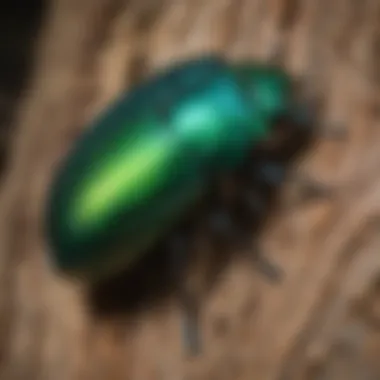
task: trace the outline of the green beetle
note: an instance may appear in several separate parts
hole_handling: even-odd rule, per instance
[[[48,202],[46,223],[47,235],[52,251],[52,259],[57,267],[65,273],[92,281],[99,281],[131,266],[159,241],[171,232],[207,194],[212,194],[221,179],[243,170],[253,170],[252,152],[264,141],[272,137],[279,120],[286,119],[298,131],[306,131],[310,120],[300,112],[293,91],[293,80],[279,68],[257,63],[229,63],[220,57],[210,56],[176,64],[123,95],[84,132],[58,170],[52,184]]]

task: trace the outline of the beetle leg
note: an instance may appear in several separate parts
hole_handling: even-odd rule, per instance
[[[302,196],[304,199],[317,198],[327,198],[331,197],[333,193],[333,189],[330,187],[321,183],[308,179],[303,180],[305,181],[300,181],[300,184],[302,188],[302,192],[303,192]]]
[[[195,292],[191,291],[183,276],[189,264],[190,251],[189,247],[192,246],[190,238],[187,234],[180,234],[175,236],[170,240],[169,249],[172,271],[178,287],[178,297],[183,315],[182,314],[181,322],[182,328],[181,328],[184,345],[187,352],[192,356],[198,355],[201,349],[201,341],[199,323],[199,304],[196,298]]]
[[[221,208],[219,209],[212,210],[208,216],[208,227],[212,235],[216,240],[225,242],[227,240],[231,241],[233,237],[234,223],[229,212]]]
[[[284,58],[285,49],[285,45],[284,40],[280,38],[275,43],[268,55],[267,61],[271,64],[276,66],[281,65],[282,62]]]
[[[260,213],[258,215],[255,203],[253,199],[248,201],[246,209],[251,211],[251,222],[244,225],[235,224],[229,214],[223,211],[212,213],[210,220],[210,227],[218,242],[227,240],[237,242],[240,248],[249,252],[253,258],[256,268],[273,282],[281,280],[282,272],[278,266],[270,262],[258,247],[258,244],[252,244],[252,234],[251,232],[253,224],[258,221]]]
[[[320,137],[330,140],[344,141],[347,140],[349,134],[348,131],[347,127],[343,124],[339,123],[333,123],[327,125],[322,128],[321,128],[319,133]]]
[[[282,268],[278,265],[270,260],[265,253],[264,253],[257,240],[250,244],[250,248],[248,252],[253,259],[253,263],[258,270],[268,278],[271,282],[275,283],[282,281],[284,277],[284,272]]]
[[[256,268],[269,279],[273,282],[277,282],[281,280],[283,276],[283,272],[276,264],[271,262],[263,251],[258,242],[256,237],[252,242],[252,232],[253,228],[258,226],[258,224],[264,216],[264,213],[267,208],[266,199],[261,199],[256,192],[250,191],[243,196],[239,214],[242,247],[252,258]]]
[[[286,172],[285,166],[278,163],[265,162],[257,167],[253,170],[254,176],[252,183],[252,187],[262,184],[272,187],[280,185],[285,180]],[[302,199],[324,198],[328,198],[332,196],[335,190],[329,186],[312,179],[305,174],[299,173],[294,173],[291,179],[300,186],[302,193]]]
[[[301,192],[301,196],[303,200],[307,200],[315,198],[329,198],[333,196],[334,192],[334,188],[311,178],[305,174],[301,172],[293,174],[293,180],[300,188]]]
[[[259,165],[255,165],[251,170],[253,174],[252,185],[253,187],[256,182],[259,186],[262,182],[263,183],[268,186],[278,186],[284,181],[286,173],[286,167],[280,163],[272,162],[263,162],[263,163]]]

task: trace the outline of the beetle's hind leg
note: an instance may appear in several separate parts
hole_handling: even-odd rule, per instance
[[[199,354],[201,350],[201,338],[199,322],[199,301],[197,296],[195,290],[190,287],[186,279],[187,270],[189,267],[191,254],[194,247],[194,234],[188,231],[182,231],[174,234],[168,241],[167,244],[169,252],[169,257],[172,273],[177,289],[177,293],[182,313],[181,322],[181,330],[183,342],[186,351],[189,355],[194,356]]]

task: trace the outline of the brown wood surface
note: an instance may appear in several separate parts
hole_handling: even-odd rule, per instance
[[[80,0],[54,0],[47,15],[36,57],[35,69],[28,93],[20,107],[16,133],[12,142],[10,163],[2,188],[0,218],[0,380],[26,379],[51,380],[123,379],[146,380],[212,379],[241,380],[327,380],[380,380],[380,248],[378,215],[380,203],[380,139],[377,106],[379,85],[377,52],[380,33],[380,0]],[[203,356],[190,360],[183,356],[180,343],[178,302],[172,301],[158,311],[147,310],[132,320],[95,321],[86,310],[83,285],[63,280],[52,271],[46,258],[47,249],[41,231],[41,213],[46,189],[54,166],[78,134],[82,125],[135,79],[173,60],[204,52],[219,51],[233,59],[246,58],[265,59],[280,41],[284,44],[284,64],[294,75],[305,74],[310,88],[321,93],[327,102],[325,120],[345,122],[351,134],[345,143],[320,141],[300,164],[304,171],[337,189],[332,199],[306,205],[295,201],[291,191],[284,190],[284,200],[263,233],[262,240],[270,255],[283,266],[287,275],[281,287],[270,286],[241,259],[230,265],[204,302],[202,321],[205,343]]]

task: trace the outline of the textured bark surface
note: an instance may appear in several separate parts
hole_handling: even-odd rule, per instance
[[[5,380],[22,379],[56,380],[117,379],[149,380],[160,379],[276,380],[380,379],[380,266],[379,249],[380,163],[378,105],[379,96],[378,55],[380,0],[324,0],[135,0],[57,0],[52,2],[43,30],[30,90],[19,112],[17,131],[12,142],[10,163],[2,190],[0,217],[0,378]],[[81,126],[118,93],[139,77],[173,60],[204,52],[219,51],[234,59],[246,57],[264,60],[279,42],[284,43],[284,64],[294,75],[305,74],[309,88],[323,95],[327,105],[324,119],[345,122],[351,133],[347,142],[320,141],[299,165],[311,175],[337,188],[334,198],[307,205],[294,201],[292,187],[284,191],[283,207],[276,212],[261,238],[273,258],[283,265],[287,275],[284,283],[277,287],[270,286],[240,259],[230,265],[204,301],[202,319],[205,341],[204,354],[190,361],[182,355],[179,326],[179,306],[175,300],[168,301],[165,308],[144,311],[135,318],[100,321],[92,319],[87,311],[82,285],[65,281],[53,273],[46,258],[47,249],[41,231],[41,213],[45,194],[54,166],[81,130]]]

